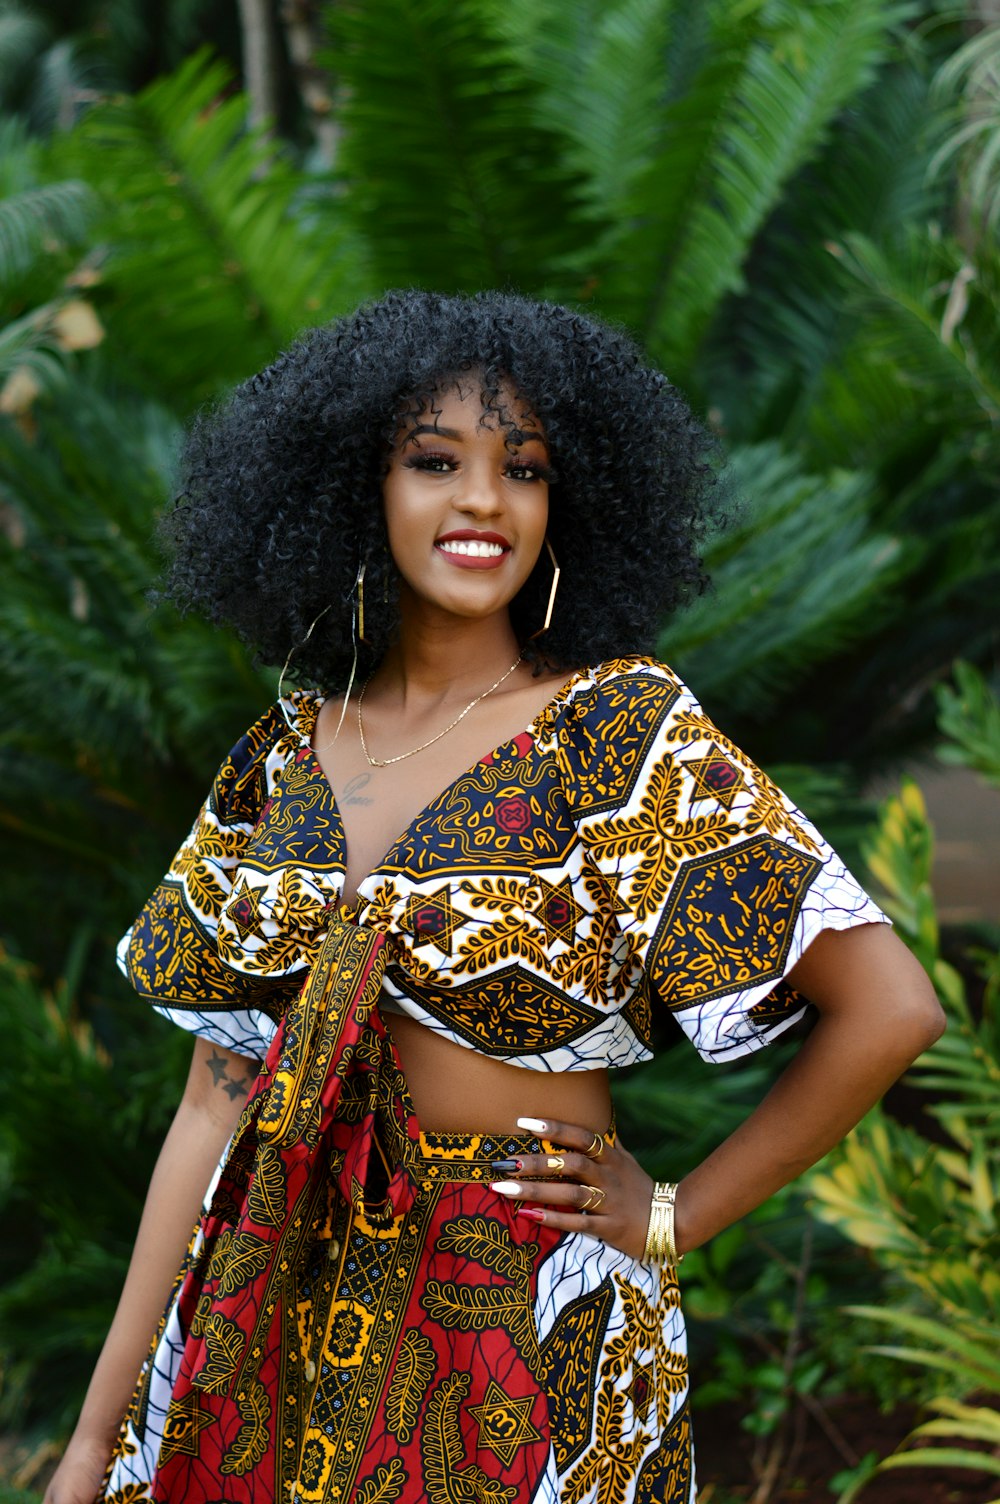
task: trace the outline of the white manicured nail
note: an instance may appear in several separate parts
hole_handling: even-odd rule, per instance
[[[499,1181],[491,1184],[490,1188],[497,1193],[508,1196],[515,1196],[520,1194],[522,1188],[519,1183],[511,1181]]]
[[[519,1117],[517,1120],[517,1126],[538,1134],[543,1134],[547,1132],[548,1128],[548,1123],[544,1121],[528,1117]]]

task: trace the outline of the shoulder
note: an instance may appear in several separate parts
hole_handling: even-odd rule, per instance
[[[635,655],[605,661],[582,670],[569,684],[557,717],[567,735],[572,735],[572,728],[584,726],[588,734],[609,742],[615,741],[625,734],[636,717],[642,720],[660,719],[681,703],[694,704],[693,696],[676,673],[668,666],[649,656]]]
[[[594,813],[618,808],[627,802],[651,757],[664,746],[665,729],[679,712],[697,705],[684,684],[668,666],[651,657],[639,655],[605,661],[581,671],[569,685],[552,721],[553,748],[559,761],[565,788],[571,804],[581,812]]]
[[[212,785],[210,804],[218,817],[229,823],[246,820],[255,821],[263,802],[271,792],[275,776],[310,740],[324,696],[315,689],[299,689],[291,692],[265,709],[235,743],[221,763]]]

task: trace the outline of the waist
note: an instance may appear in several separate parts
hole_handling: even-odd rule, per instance
[[[417,1141],[404,1148],[403,1152],[414,1180],[422,1189],[429,1190],[434,1184],[450,1181],[489,1183],[496,1179],[495,1161],[531,1154],[556,1152],[558,1145],[548,1140],[525,1132],[506,1134],[483,1130],[467,1132],[439,1132],[421,1131]],[[609,1146],[615,1142],[614,1115],[602,1135]]]
[[[444,1038],[409,1016],[389,1011],[384,1016],[399,1057],[417,1119],[424,1130],[437,1136],[453,1134],[469,1136],[469,1125],[494,1137],[510,1133],[519,1117],[552,1118],[600,1130],[611,1120],[611,1102],[608,1073],[605,1069],[545,1073],[491,1057]]]

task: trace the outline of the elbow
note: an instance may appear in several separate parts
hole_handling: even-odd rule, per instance
[[[929,979],[925,977],[925,985],[911,1000],[905,1016],[905,1021],[914,1059],[932,1046],[944,1033],[947,1026],[947,1017]]]

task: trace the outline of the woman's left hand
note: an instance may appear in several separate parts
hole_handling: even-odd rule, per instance
[[[611,1146],[591,1129],[551,1120],[520,1119],[517,1124],[556,1146],[551,1154],[542,1153],[496,1162],[492,1165],[497,1177],[490,1188],[507,1199],[519,1201],[516,1214],[565,1232],[585,1234],[600,1238],[637,1259],[643,1258],[654,1182],[632,1155],[619,1146]]]

